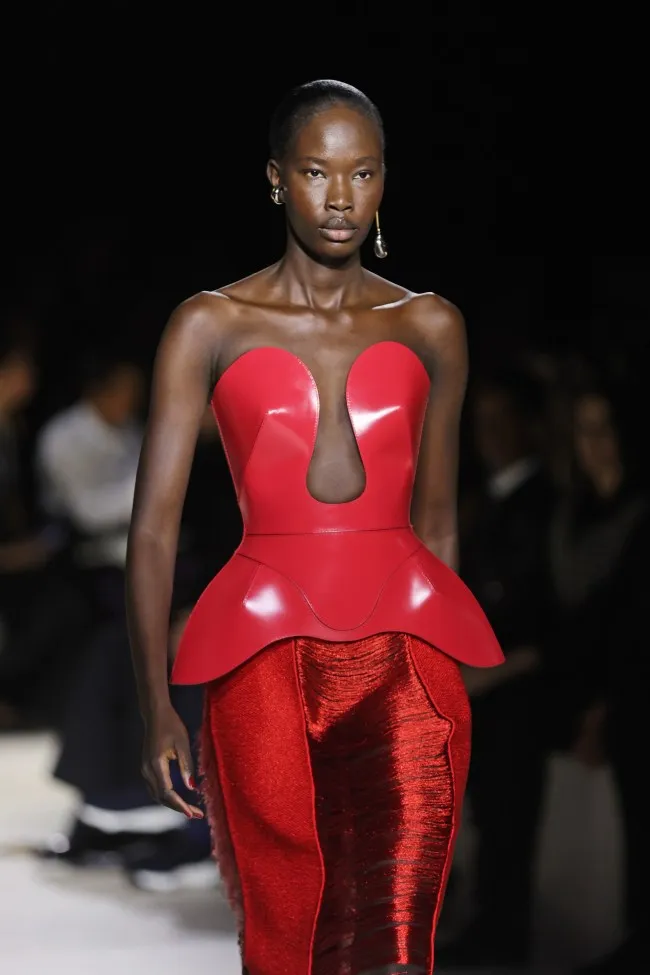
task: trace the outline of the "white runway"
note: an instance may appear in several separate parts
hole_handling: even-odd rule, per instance
[[[28,854],[27,846],[41,842],[51,832],[64,826],[74,797],[48,777],[56,746],[45,736],[0,736],[0,971],[25,975],[174,975],[188,971],[198,975],[241,975],[229,911],[216,893],[197,892],[155,896],[134,891],[116,870],[79,871],[56,864],[43,864]],[[545,826],[540,849],[538,932],[540,971],[562,975],[567,965],[550,959],[570,960],[585,954],[585,946],[610,947],[619,925],[620,842],[616,809],[607,771],[585,771],[560,758],[554,764]]]

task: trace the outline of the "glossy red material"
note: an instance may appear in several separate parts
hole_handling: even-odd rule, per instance
[[[385,341],[368,346],[353,363],[347,378],[346,403],[367,480],[362,495],[348,503],[330,504],[315,500],[306,486],[319,420],[319,394],[313,377],[304,363],[288,350],[269,346],[251,349],[232,363],[217,383],[212,404],[228,459],[244,521],[244,537],[235,554],[204,591],[187,624],[172,673],[173,683],[205,683],[233,670],[270,643],[297,635],[332,641],[352,641],[383,632],[408,632],[461,661],[478,667],[502,663],[502,653],[483,611],[459,577],[423,546],[410,525],[410,506],[421,433],[431,382],[417,355],[401,342]]]
[[[238,923],[244,971],[251,975],[385,975],[399,971],[414,975],[430,975],[434,965],[434,938],[457,833],[470,756],[470,708],[458,665],[445,654],[406,634],[388,633],[345,644],[296,637],[268,647],[236,671],[207,685],[202,750],[204,785],[217,858]]]

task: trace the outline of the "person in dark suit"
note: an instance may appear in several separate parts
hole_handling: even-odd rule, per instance
[[[648,874],[650,867],[650,848],[643,768],[645,759],[648,659],[644,643],[649,585],[650,501],[642,469],[645,442],[639,434],[645,422],[634,389],[596,377],[576,393],[572,406],[573,475],[568,489],[558,503],[552,518],[549,549],[552,585],[557,605],[553,642],[555,663],[549,670],[554,685],[552,693],[558,715],[564,715],[564,745],[589,766],[609,763],[617,793],[624,851],[623,903],[627,925],[624,940],[609,954],[578,969],[579,975],[633,975],[650,972],[650,952]]]
[[[542,650],[549,615],[550,597],[546,564],[547,529],[554,493],[539,461],[536,438],[542,405],[541,394],[530,379],[506,372],[481,380],[470,400],[473,442],[484,473],[461,539],[461,574],[482,605],[506,655],[506,663],[490,671],[466,670],[466,681],[473,703],[473,750],[468,787],[469,802],[477,838],[475,870],[475,915],[467,929],[452,943],[439,947],[436,960],[444,967],[526,963],[530,952],[533,870],[547,755],[542,680]]]

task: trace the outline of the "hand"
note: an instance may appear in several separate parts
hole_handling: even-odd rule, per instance
[[[178,715],[170,705],[162,715],[151,721],[148,725],[144,748],[142,772],[152,795],[158,802],[191,818],[204,818],[203,811],[196,806],[186,803],[173,787],[170,772],[170,761],[177,759],[183,780],[188,790],[196,791],[193,776],[193,766],[188,734]]]
[[[497,667],[483,668],[476,668],[465,666],[461,668],[466,690],[470,697],[476,697],[504,684],[517,677],[533,671],[539,666],[540,659],[538,651],[532,646],[522,646],[514,649],[509,653],[506,661]]]
[[[493,687],[497,685],[497,680],[493,671],[498,668],[477,668],[466,666],[462,666],[461,671],[466,690],[470,697],[477,697],[487,692]]]
[[[35,536],[26,538],[16,542],[6,543],[0,547],[0,569],[6,572],[19,572],[37,569],[42,567],[49,561],[51,553],[47,546],[39,537]]]

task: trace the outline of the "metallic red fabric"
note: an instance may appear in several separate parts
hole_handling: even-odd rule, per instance
[[[408,634],[386,633],[347,643],[296,638],[271,645],[234,672],[207,686],[203,744],[205,788],[221,871],[240,922],[244,961],[249,975],[427,975],[433,971],[433,941],[453,850],[469,762],[470,709],[456,662]]]

